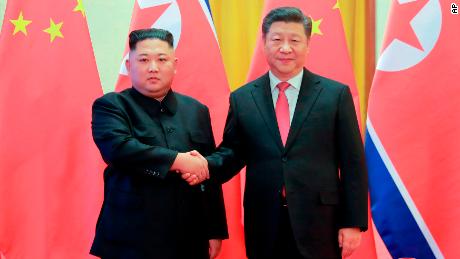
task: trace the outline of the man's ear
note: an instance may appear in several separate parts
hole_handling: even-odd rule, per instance
[[[129,74],[130,71],[130,63],[129,58],[130,60],[129,55],[125,62],[125,63],[126,68]]]
[[[177,71],[176,66],[177,68],[178,59],[176,56],[174,59],[175,70],[174,68],[174,73],[175,75]]]

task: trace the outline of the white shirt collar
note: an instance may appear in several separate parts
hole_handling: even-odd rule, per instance
[[[303,68],[298,74],[286,81],[291,85],[291,86],[298,90],[300,90],[301,85],[304,71]],[[277,78],[271,71],[269,71],[270,87],[272,92],[280,82],[283,82]]]

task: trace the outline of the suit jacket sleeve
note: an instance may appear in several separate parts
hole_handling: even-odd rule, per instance
[[[352,96],[348,87],[344,87],[339,98],[339,108],[337,122],[339,160],[342,198],[342,214],[340,225],[342,227],[359,227],[363,232],[368,228],[367,218],[368,204],[367,199],[368,195],[367,172],[365,161],[362,139],[360,134],[353,102]]]
[[[128,116],[114,98],[109,99],[107,95],[96,100],[93,105],[92,110],[92,131],[94,140],[100,151],[103,158],[106,163],[114,167],[129,168],[129,172],[145,174],[160,178],[165,178],[177,155],[177,151],[159,146],[154,146],[143,144],[133,136],[130,129]],[[109,97],[115,96],[111,94]]]
[[[223,141],[212,155],[207,157],[208,160],[211,177],[216,179],[216,181],[223,183],[229,180],[238,173],[245,166],[244,156],[244,152],[241,134],[239,130],[236,101],[233,92],[230,96],[230,104],[223,136]]]
[[[226,214],[224,201],[222,189],[221,185],[215,178],[207,180],[204,184],[205,188],[205,201],[207,210],[208,220],[208,239],[226,239],[229,237],[227,227]],[[207,118],[206,123],[204,126],[206,133],[210,136],[207,148],[205,150],[201,150],[203,156],[211,154],[216,148],[210,119],[209,110],[206,109],[206,114]]]

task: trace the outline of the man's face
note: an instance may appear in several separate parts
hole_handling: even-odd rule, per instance
[[[176,70],[177,59],[174,54],[174,50],[169,46],[167,42],[157,39],[146,39],[137,43],[135,50],[130,51],[128,60],[125,62],[134,88],[144,95],[149,97],[158,99],[164,97],[171,87]]]
[[[264,43],[264,52],[270,69],[274,75],[283,81],[290,79],[302,70],[304,66],[309,42],[305,33],[303,25],[301,23],[289,22],[274,22],[265,36]]]

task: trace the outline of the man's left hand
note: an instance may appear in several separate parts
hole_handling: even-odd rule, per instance
[[[222,240],[218,239],[213,239],[209,240],[209,255],[210,259],[212,259],[216,258],[219,254],[221,250]]]
[[[341,230],[340,228],[338,235],[339,245],[342,249],[342,257],[349,257],[357,248],[360,244],[361,240],[361,232],[359,228],[342,228]]]

